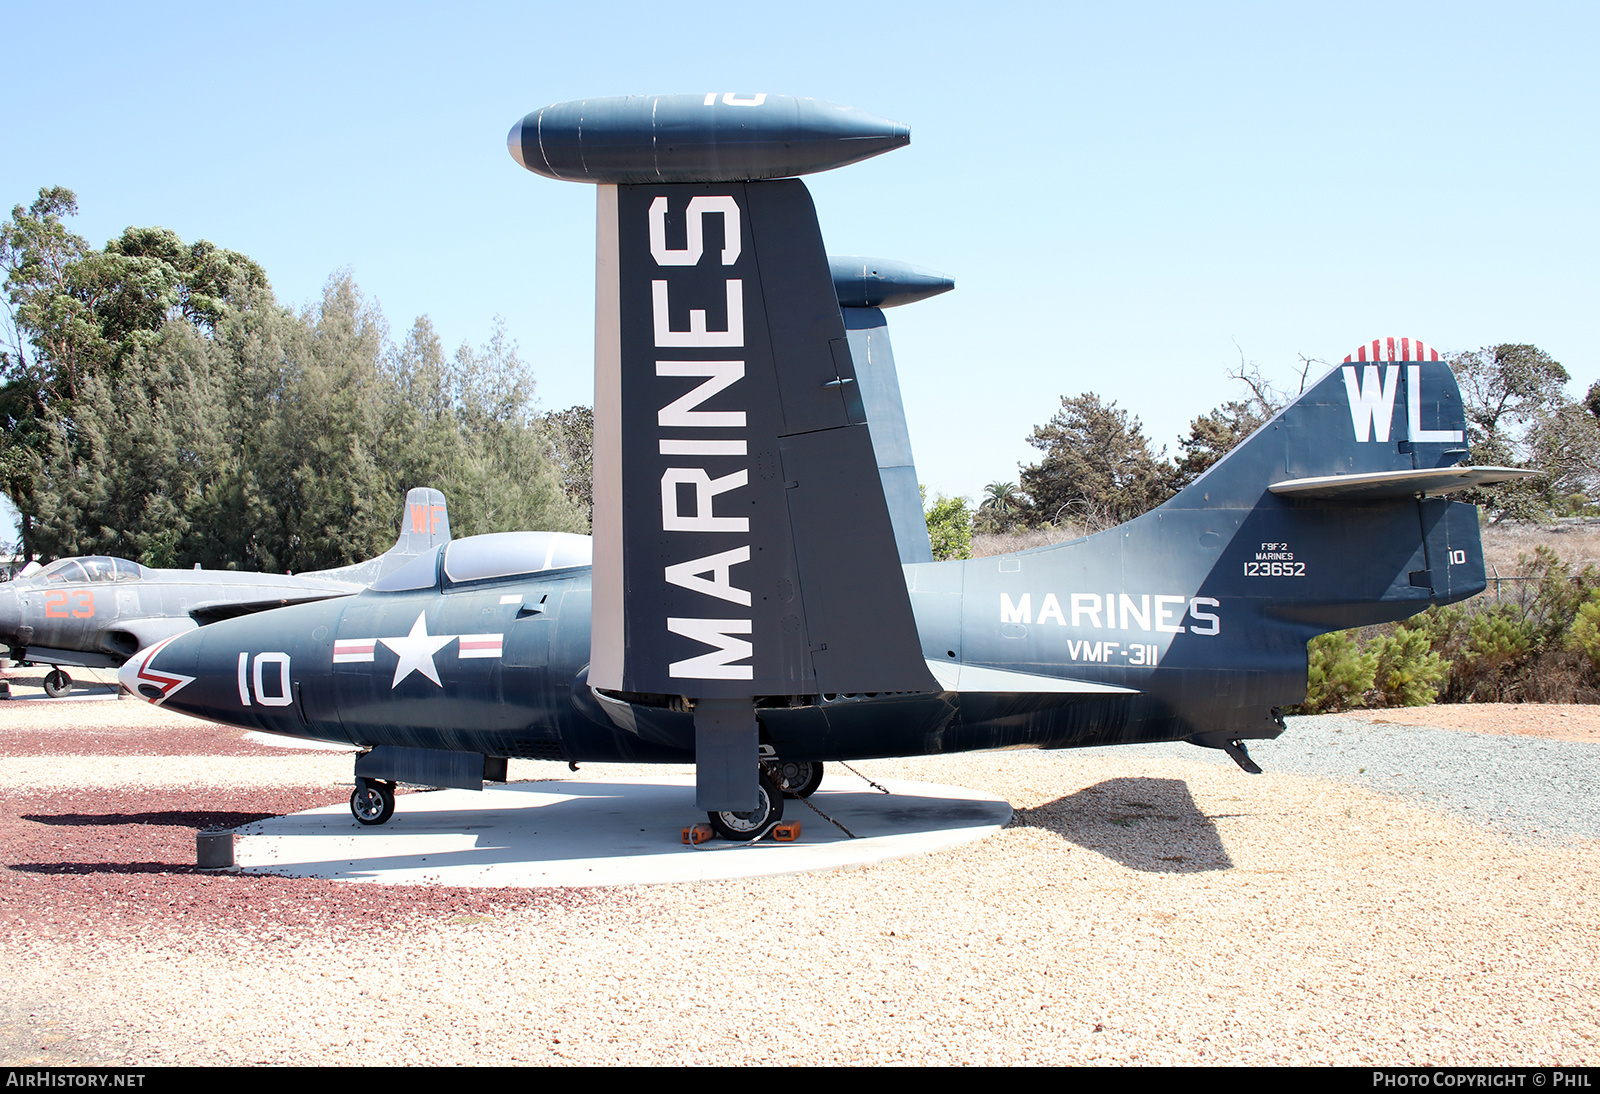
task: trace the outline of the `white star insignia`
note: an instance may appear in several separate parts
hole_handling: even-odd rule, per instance
[[[379,638],[378,641],[396,653],[398,658],[391,689],[413,672],[419,672],[441,687],[443,687],[432,656],[459,636],[453,635],[432,636],[427,633],[424,613],[420,613],[407,636],[392,638]]]

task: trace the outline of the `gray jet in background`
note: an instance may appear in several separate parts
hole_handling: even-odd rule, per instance
[[[11,646],[11,659],[54,666],[43,682],[47,696],[60,697],[70,693],[73,681],[61,666],[116,668],[141,649],[204,624],[287,605],[355,594],[451,537],[444,494],[432,488],[416,488],[408,492],[395,545],[381,556],[350,566],[295,575],[200,569],[153,569],[122,558],[95,556],[59,559],[31,574],[0,585],[0,641]]]

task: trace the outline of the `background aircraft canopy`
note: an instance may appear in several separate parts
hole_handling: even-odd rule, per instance
[[[589,536],[570,533],[543,531],[515,531],[467,537],[430,550],[387,577],[373,584],[372,589],[380,593],[435,588],[439,580],[441,553],[445,580],[451,584],[490,580],[592,565],[592,542]]]
[[[144,571],[140,565],[129,560],[107,556],[92,556],[88,557],[58,559],[29,578],[51,584],[95,582],[134,581],[143,579]]]

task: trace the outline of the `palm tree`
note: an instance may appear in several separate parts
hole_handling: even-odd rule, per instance
[[[1008,531],[1019,519],[1027,503],[1026,497],[1020,492],[1016,483],[995,481],[985,486],[984,497],[979,506],[980,512],[987,512],[989,520],[998,531]]]

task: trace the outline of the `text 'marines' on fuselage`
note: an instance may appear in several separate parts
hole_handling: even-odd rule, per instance
[[[367,824],[388,819],[394,779],[477,788],[513,758],[696,763],[699,799],[725,833],[752,835],[781,814],[783,793],[809,793],[824,761],[1012,747],[1068,747],[1178,740],[1225,749],[1249,770],[1243,742],[1281,734],[1280,708],[1304,697],[1307,640],[1326,631],[1391,620],[1475,594],[1485,585],[1476,509],[1433,494],[1519,475],[1505,469],[1461,467],[1465,421],[1450,368],[1406,339],[1333,370],[1172,500],[1123,526],[1083,539],[1011,555],[935,564],[911,528],[921,519],[897,389],[884,383],[882,306],[937,286],[867,260],[828,260],[806,188],[796,179],[767,177],[849,160],[823,125],[813,145],[794,119],[827,118],[840,108],[777,96],[719,94],[567,103],[528,115],[513,131],[513,153],[525,167],[598,184],[594,539],[592,566],[542,533],[456,542],[360,596],[214,625],[201,643],[182,636],[129,662],[121,678],[149,699],[220,721],[363,746],[351,808]],[[905,128],[849,111],[852,122],[891,145]]]

